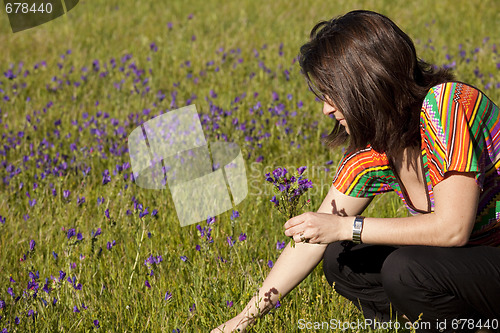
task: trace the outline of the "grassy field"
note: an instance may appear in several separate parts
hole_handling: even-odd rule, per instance
[[[308,196],[315,211],[329,188],[341,151],[328,151],[319,141],[333,123],[321,114],[321,106],[310,93],[294,59],[315,23],[354,9],[371,9],[387,14],[414,39],[420,56],[429,62],[453,67],[458,79],[477,86],[496,102],[500,102],[500,4],[497,0],[389,1],[258,1],[141,1],[96,0],[82,1],[68,14],[41,26],[13,34],[3,8],[0,15],[0,218],[0,299],[5,302],[0,311],[0,328],[10,332],[89,332],[206,332],[241,311],[280,254],[277,242],[288,241],[283,232],[284,219],[271,207],[272,191],[264,175],[277,167],[307,166],[306,176],[315,184]],[[248,197],[236,207],[241,217],[231,221],[231,210],[215,218],[216,222],[180,227],[169,190],[145,190],[133,183],[126,137],[141,123],[160,114],[190,104],[196,104],[207,141],[233,141],[241,147],[246,166],[249,189]],[[308,278],[252,329],[256,332],[296,332],[298,321],[362,321],[361,312],[330,289],[319,266]],[[376,198],[364,214],[368,216],[407,216],[397,196],[389,194]],[[198,230],[211,227],[211,239]],[[236,241],[231,247],[226,238],[230,236]]]

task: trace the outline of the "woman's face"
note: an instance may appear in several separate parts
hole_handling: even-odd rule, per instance
[[[333,106],[331,102],[328,97],[327,99],[328,103],[324,101],[323,109],[323,113],[328,116],[333,116],[341,125],[345,127],[347,133],[350,134],[349,129],[342,113]]]

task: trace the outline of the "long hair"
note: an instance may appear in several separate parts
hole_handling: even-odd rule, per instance
[[[311,90],[322,100],[328,103],[328,99],[343,115],[349,128],[350,135],[337,123],[325,140],[328,146],[335,147],[349,140],[349,149],[361,149],[369,144],[378,152],[393,156],[407,147],[420,145],[419,115],[422,103],[431,86],[453,80],[453,75],[449,70],[438,68],[417,58],[415,47],[410,37],[386,16],[371,11],[357,10],[333,19],[316,24],[310,34],[310,41],[300,48],[299,61],[302,71]]]

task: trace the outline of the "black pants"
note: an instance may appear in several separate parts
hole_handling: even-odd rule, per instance
[[[336,242],[328,245],[323,258],[323,270],[330,285],[334,284],[335,290],[341,295],[352,301],[364,314],[365,319],[376,319],[382,322],[394,321],[397,316],[405,315],[414,323],[420,316],[419,332],[445,332],[476,331],[480,319],[482,324],[489,318],[490,329],[500,326],[500,248],[484,246],[450,248],[423,246],[409,246],[399,247],[368,245],[355,245],[351,242]],[[470,321],[457,321],[461,319]]]

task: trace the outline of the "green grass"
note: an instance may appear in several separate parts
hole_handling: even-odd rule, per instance
[[[12,66],[15,74],[22,62],[24,66],[15,79],[0,78],[1,151],[0,178],[9,177],[9,184],[0,184],[0,215],[7,220],[0,227],[0,296],[7,304],[0,312],[0,329],[7,328],[9,332],[67,332],[94,331],[93,320],[99,320],[101,332],[170,332],[178,328],[184,332],[205,332],[240,312],[270,270],[266,262],[277,259],[276,241],[284,241],[283,218],[272,210],[270,185],[265,184],[264,174],[281,165],[290,168],[308,165],[307,175],[316,186],[309,194],[312,209],[317,209],[330,185],[341,151],[330,152],[319,141],[331,125],[301,77],[297,63],[292,62],[314,23],[359,8],[377,10],[389,16],[414,39],[421,58],[439,65],[455,62],[457,79],[476,85],[495,101],[500,102],[500,74],[495,44],[500,47],[500,4],[496,1],[357,1],[355,5],[350,1],[239,1],[219,3],[215,1],[83,1],[65,16],[44,25],[16,34],[11,33],[5,13],[0,15],[1,74]],[[143,190],[123,176],[129,169],[112,174],[116,167],[130,161],[127,153],[113,153],[127,147],[126,136],[143,121],[170,109],[185,105],[189,98],[210,121],[204,128],[208,141],[222,140],[222,134],[241,147],[247,168],[249,195],[237,208],[241,215],[232,231],[229,211],[218,217],[212,232],[214,243],[203,241],[194,225],[180,228],[169,190]],[[363,317],[355,307],[332,291],[322,274],[321,265],[274,310],[254,327],[253,332],[295,332],[299,318],[308,321],[355,321]],[[397,196],[390,194],[376,199],[364,214],[368,216],[407,216]],[[39,273],[37,299],[26,292],[29,271]],[[157,208],[158,215],[139,218],[139,210],[134,210],[133,197],[151,212]],[[152,275],[143,262],[151,255],[163,257]],[[246,233],[248,239],[229,248],[225,238]],[[289,115],[273,115],[267,110],[282,102]],[[65,237],[70,227],[83,234],[83,241]],[[36,243],[35,251],[21,262],[32,238]],[[51,275],[57,278],[61,269],[68,274],[62,283],[51,282]],[[102,172],[109,170],[112,181],[102,185]],[[66,278],[73,277],[83,286],[77,291]],[[247,125],[245,130],[234,129],[233,118]],[[209,101],[225,113],[212,115]],[[19,299],[16,303],[6,291],[10,286]],[[42,290],[46,277],[52,290],[48,294]],[[263,113],[249,111],[260,101]],[[171,107],[172,91],[177,91],[176,105]],[[92,240],[91,233],[99,228],[103,233]],[[99,60],[100,71],[93,71],[93,60]],[[37,312],[35,321],[26,314],[30,309]],[[109,251],[106,244],[115,240],[117,244]],[[279,102],[272,101],[272,91],[279,95]],[[85,197],[85,203],[77,205],[77,197]],[[165,302],[165,292],[171,292],[172,298]],[[214,130],[211,125],[215,120],[221,128]],[[149,47],[152,42],[158,47],[157,53]],[[111,69],[111,58],[116,60],[116,68]],[[99,197],[105,198],[104,204],[96,204]],[[20,325],[13,324],[16,316],[20,317]],[[19,167],[20,174],[8,176]],[[233,301],[233,307],[226,307],[226,301]],[[132,58],[121,63],[127,53]],[[106,132],[100,137],[94,129]],[[72,193],[65,199],[64,189]],[[166,95],[160,102],[158,92]],[[123,134],[114,132],[121,126]],[[284,69],[290,72],[288,81]]]

